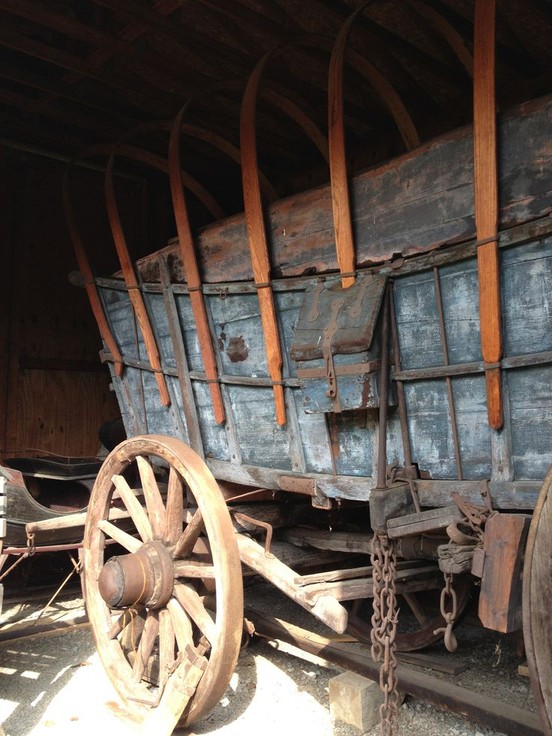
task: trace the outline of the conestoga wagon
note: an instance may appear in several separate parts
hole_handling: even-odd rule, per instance
[[[256,66],[244,93],[241,120],[241,159],[245,213],[215,222],[196,234],[190,226],[185,192],[191,190],[213,204],[182,169],[180,133],[186,126],[186,105],[172,124],[167,162],[124,141],[107,152],[107,208],[122,271],[110,277],[95,277],[77,229],[69,171],[64,195],[76,255],[98,324],[128,437],[106,458],[94,486],[86,519],[83,562],[87,607],[101,658],[112,681],[138,718],[167,732],[177,723],[190,724],[210,711],[226,689],[239,652],[243,617],[242,566],[263,576],[336,632],[348,631],[375,644],[375,650],[420,648],[443,637],[448,648],[455,649],[453,628],[469,598],[472,580],[479,579],[479,616],[484,626],[503,633],[524,629],[533,684],[545,733],[551,733],[551,638],[547,619],[551,598],[550,475],[543,485],[551,455],[552,268],[551,165],[552,97],[533,101],[495,116],[492,3],[480,3],[476,19],[474,124],[420,145],[414,125],[397,95],[370,66],[367,75],[396,120],[407,152],[382,166],[348,177],[344,145],[341,85],[344,49],[352,17],[338,37],[330,63],[328,140],[292,105],[286,111],[310,134],[330,163],[331,184],[275,202],[256,164],[255,107],[266,57]],[[117,206],[112,176],[117,158],[137,159],[169,173],[178,237],[161,250],[133,263]],[[110,540],[124,549],[109,557]],[[529,533],[522,592],[521,573]],[[202,131],[214,146],[224,143]]]

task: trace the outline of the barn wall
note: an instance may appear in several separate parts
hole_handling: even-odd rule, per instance
[[[98,428],[103,421],[118,415],[117,403],[109,387],[108,369],[101,365],[98,354],[102,344],[84,290],[69,283],[68,274],[77,268],[66,228],[62,204],[62,184],[65,163],[4,148],[0,157],[0,227],[1,249],[0,287],[0,454],[8,455],[33,449],[71,456],[96,454],[98,447]],[[114,260],[104,212],[102,174],[76,167],[72,177],[72,190],[81,218],[85,240],[99,269],[113,268]],[[137,179],[119,181],[123,211],[133,212],[133,219],[126,217],[130,240],[141,241],[145,222],[144,181]]]

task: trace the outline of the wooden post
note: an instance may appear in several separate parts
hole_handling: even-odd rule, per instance
[[[347,18],[340,31],[333,48],[330,63],[328,86],[328,122],[330,177],[335,240],[339,268],[342,275],[342,286],[346,288],[355,282],[355,247],[352,224],[346,155],[344,116],[343,74],[347,39],[351,27],[356,19],[371,2],[366,2],[361,5]],[[351,52],[355,65],[370,82],[376,93],[388,109],[396,124],[408,151],[419,144],[419,137],[410,117],[400,98],[393,87],[383,76],[378,69],[356,52]]]
[[[271,282],[268,240],[264,221],[259,179],[255,131],[256,105],[258,88],[261,76],[269,55],[265,55],[255,68],[248,81],[242,103],[240,125],[240,145],[242,157],[242,176],[244,203],[249,246],[255,283],[257,288],[262,327],[265,343],[269,373],[272,379],[277,423],[283,426],[286,422],[286,411],[282,369],[283,361],[279,330]]]
[[[71,165],[66,170],[63,183],[63,201],[67,224],[71,241],[79,269],[82,275],[93,314],[99,329],[100,334],[110,353],[113,361],[116,375],[120,377],[124,367],[122,357],[107,320],[95,282],[93,273],[78,227],[70,196],[69,186]]]
[[[477,0],[475,12],[474,63],[474,185],[479,285],[479,300],[482,356],[486,366],[485,372],[489,426],[499,430],[503,424],[500,368],[498,364],[502,357],[501,319],[499,277],[498,240],[498,201],[496,135],[495,86],[495,26],[496,0]]]
[[[169,407],[171,402],[166,382],[165,376],[162,371],[160,356],[151,324],[130,256],[124,234],[116,200],[113,179],[113,166],[115,153],[113,152],[110,157],[106,171],[105,184],[106,200],[109,220],[117,253],[131,302],[135,312],[142,333],[149,362],[154,372],[162,404]]]
[[[174,211],[179,240],[179,245],[186,279],[189,290],[190,300],[195,322],[201,354],[208,383],[214,412],[215,421],[220,424],[225,421],[225,412],[215,355],[204,298],[201,287],[201,280],[197,258],[189,221],[181,174],[180,155],[180,133],[186,105],[177,116],[172,127],[169,148],[169,164],[170,180]]]
[[[490,518],[485,525],[484,558],[478,613],[481,623],[487,628],[505,633],[520,630],[522,626],[522,581],[521,576],[523,561],[523,551],[531,517],[527,515],[500,513]]]

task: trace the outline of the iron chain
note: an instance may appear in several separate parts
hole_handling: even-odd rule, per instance
[[[453,628],[458,614],[457,601],[457,595],[452,585],[453,581],[453,577],[452,573],[444,573],[445,585],[441,592],[440,599],[440,612],[445,622],[445,626],[435,630],[434,635],[443,632],[445,646],[449,652],[455,652],[457,648],[457,639],[453,632]],[[450,610],[447,610],[447,599],[450,600]]]
[[[396,636],[398,613],[396,603],[396,555],[394,542],[385,535],[375,533],[372,544],[371,563],[373,570],[373,612],[371,620],[371,654],[374,662],[381,662],[379,683],[384,696],[384,701],[380,708],[381,730],[382,736],[394,736],[399,704],[399,695],[397,687],[396,669],[397,665],[395,640]]]

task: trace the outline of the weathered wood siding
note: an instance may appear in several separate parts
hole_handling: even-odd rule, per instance
[[[474,233],[473,150],[472,127],[466,127],[425,144],[409,153],[354,177],[351,183],[352,204],[358,263],[363,264],[385,260],[398,253],[410,254],[472,237]],[[552,97],[547,97],[523,105],[499,117],[498,136],[500,222],[503,228],[540,216],[550,210],[552,195],[550,131],[552,127]],[[294,276],[337,270],[330,189],[326,186],[278,201],[267,208],[267,222],[274,276]],[[208,227],[198,237],[197,243],[204,280],[209,283],[252,279],[244,215],[237,215]],[[174,278],[182,280],[182,269],[177,249],[174,245],[170,250]],[[140,265],[147,282],[155,275],[155,265],[146,258]]]
[[[405,464],[404,433],[423,478],[418,487],[428,503],[445,505],[453,489],[477,496],[487,479],[501,508],[530,508],[550,460],[552,443],[552,316],[550,289],[552,270],[552,222],[545,217],[535,226],[534,219],[550,211],[552,182],[548,133],[552,116],[551,98],[528,105],[502,120],[500,151],[502,227],[500,254],[504,344],[502,371],[505,423],[498,433],[488,427],[484,370],[480,346],[477,265],[474,246],[454,245],[446,251],[382,266],[392,284],[399,355],[392,376],[403,383],[408,426],[402,427],[393,382],[387,432],[387,463]],[[179,282],[179,264],[170,247],[141,263],[142,274],[153,278],[143,287],[173,399],[171,407],[163,408],[124,286],[110,279],[101,280],[104,302],[128,367],[122,380],[114,379],[129,432],[161,432],[189,439],[206,458],[218,477],[277,489],[279,473],[316,475],[318,486],[331,496],[366,500],[374,483],[377,464],[378,410],[372,409],[325,415],[305,413],[302,393],[290,353],[305,290],[315,284],[315,275],[273,281],[283,351],[287,425],[277,426],[256,291],[251,285],[233,279],[251,279],[243,219],[234,218],[207,229],[200,238],[204,272],[213,284],[204,291],[221,381],[227,421],[223,426],[215,423],[187,289],[180,283],[156,283],[166,267]],[[439,140],[355,180],[359,260],[382,260],[399,251],[427,250],[444,241],[464,238],[473,232],[473,199],[470,130],[464,130]],[[274,270],[289,277],[305,270],[335,268],[327,190],[321,189],[276,204],[270,211]],[[194,437],[189,404],[191,390],[200,433]],[[174,303],[173,324],[167,307]],[[338,280],[335,275],[326,277],[329,285]],[[522,220],[531,224],[509,227]]]
[[[552,283],[552,236],[500,250],[505,344],[504,390],[506,415],[505,429],[494,433],[487,424],[485,384],[480,348],[476,258],[470,258],[440,266],[437,271],[441,288],[448,361],[445,357],[439,323],[435,268],[393,275],[394,305],[400,351],[400,370],[403,375],[412,455],[424,477],[441,480],[506,482],[541,480],[551,459],[552,429],[550,420],[552,371],[549,363],[508,368],[508,359],[551,351],[552,319],[547,285]],[[306,279],[292,286],[274,285],[284,347],[288,423],[284,428],[276,424],[272,391],[268,383],[264,344],[256,295],[229,288],[228,293],[209,295],[206,300],[213,331],[227,417],[226,425],[215,424],[187,292],[181,286],[173,287],[199,419],[203,449],[207,459],[247,468],[321,475],[329,495],[366,499],[376,477],[378,410],[344,412],[330,417],[304,412],[302,393],[288,356],[305,289],[313,280]],[[161,432],[189,439],[172,344],[171,331],[159,287],[151,285],[145,291],[173,401],[171,408],[162,407],[152,372],[129,366],[116,386],[130,433]],[[137,366],[148,367],[143,344],[124,287],[110,288],[104,285],[101,291],[123,355]],[[388,463],[404,464],[404,451],[397,406],[390,407],[387,449]],[[431,371],[444,372],[447,365],[468,366],[466,374],[451,376],[453,406],[448,397],[445,375],[432,376]],[[454,449],[452,408],[458,432],[460,471]],[[338,477],[360,480],[345,491]],[[239,381],[264,379],[265,385],[239,385]],[[516,508],[531,505],[517,495]]]

